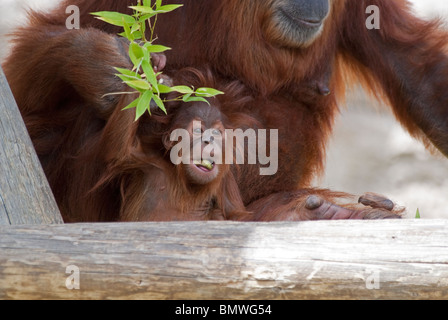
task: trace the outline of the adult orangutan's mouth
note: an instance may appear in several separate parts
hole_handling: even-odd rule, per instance
[[[322,26],[323,20],[317,19],[305,19],[293,16],[285,10],[281,8],[280,7],[280,12],[287,18],[292,22],[296,23],[303,26],[310,28],[318,28]]]

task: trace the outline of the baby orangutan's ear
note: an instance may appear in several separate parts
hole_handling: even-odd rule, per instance
[[[169,133],[165,133],[162,138],[162,141],[164,146],[167,151],[170,151],[173,147],[173,143],[174,143],[170,138],[171,134]]]

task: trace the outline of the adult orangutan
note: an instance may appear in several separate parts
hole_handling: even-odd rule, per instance
[[[256,120],[263,129],[279,129],[279,165],[277,175],[260,176],[258,165],[244,165],[235,173],[242,197],[248,209],[260,209],[259,220],[292,219],[387,217],[393,215],[388,206],[357,211],[341,208],[331,204],[344,195],[309,188],[314,175],[322,173],[326,141],[331,134],[333,121],[338,109],[336,100],[343,96],[346,83],[355,77],[360,78],[367,87],[379,95],[383,93],[390,103],[397,118],[413,136],[431,144],[448,156],[448,94],[445,89],[448,78],[448,59],[445,52],[447,35],[436,23],[421,21],[410,13],[409,4],[403,0],[183,0],[167,1],[185,4],[181,9],[159,17],[156,33],[160,42],[173,48],[167,55],[167,71],[171,73],[186,66],[198,67],[207,64],[211,66],[215,75],[229,81],[236,79],[244,83],[252,99],[243,105],[229,106],[222,110],[225,115],[238,112]],[[32,13],[29,25],[17,31],[16,47],[4,65],[5,71],[59,203],[65,197],[72,198],[72,202],[85,200],[85,185],[79,185],[79,191],[67,190],[66,184],[78,171],[64,172],[64,158],[72,154],[67,149],[94,148],[96,144],[62,145],[71,136],[91,137],[104,131],[115,117],[123,116],[112,112],[124,104],[126,97],[102,97],[105,93],[121,91],[124,87],[111,67],[129,67],[126,57],[126,44],[116,38],[118,29],[95,19],[88,13],[103,10],[129,12],[128,6],[134,2],[125,0],[69,0],[49,14]],[[110,182],[101,201],[90,207],[88,212],[114,210],[120,206],[119,190]],[[67,30],[65,7],[69,4],[78,6],[81,11],[81,30]],[[380,29],[368,29],[366,8],[375,5],[380,15]],[[101,215],[94,217],[80,213],[79,220],[103,220],[107,218]],[[102,165],[91,159],[80,170],[90,165],[100,170]],[[117,127],[110,134],[110,138],[118,137],[122,128]],[[129,142],[117,150],[130,148]],[[237,122],[245,123],[242,115]],[[268,214],[259,208],[269,208]],[[92,175],[93,182],[100,177]]]

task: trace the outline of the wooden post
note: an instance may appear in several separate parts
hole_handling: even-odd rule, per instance
[[[0,227],[0,299],[269,299],[448,299],[448,220],[395,220],[391,221],[336,221],[261,223],[209,222],[104,224],[74,224],[42,226],[16,226]]]
[[[0,225],[11,224],[39,224],[62,223],[62,219],[50,188],[31,141],[3,72],[0,67]]]

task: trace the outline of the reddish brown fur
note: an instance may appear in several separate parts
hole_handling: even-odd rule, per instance
[[[275,202],[279,199],[292,199],[287,208],[301,212],[307,194],[316,193],[330,201],[344,196],[337,193],[308,189],[314,176],[323,172],[326,142],[331,133],[334,118],[338,111],[336,101],[343,98],[346,84],[360,78],[368,89],[389,101],[398,119],[414,136],[431,143],[448,156],[448,96],[445,89],[448,77],[448,60],[444,52],[448,35],[433,22],[426,23],[411,15],[406,1],[398,0],[332,0],[330,13],[321,36],[308,47],[293,47],[283,44],[269,19],[275,0],[244,1],[238,0],[175,0],[186,4],[183,8],[159,19],[157,34],[160,42],[173,48],[168,54],[168,72],[187,66],[200,67],[207,62],[212,68],[214,74],[227,80],[238,79],[246,86],[248,99],[243,103],[231,104],[222,110],[235,126],[280,129],[279,170],[275,176],[258,176],[258,166],[242,166],[236,176],[244,202],[250,208],[269,208],[269,213],[259,219],[277,219],[286,208]],[[128,162],[129,167],[135,166],[127,157],[138,147],[138,125],[132,122],[132,113],[119,111],[131,97],[101,99],[104,93],[126,90],[114,76],[111,66],[123,67],[128,65],[122,45],[113,38],[118,29],[94,19],[88,12],[107,10],[126,12],[130,2],[125,0],[110,1],[72,0],[66,2],[78,5],[81,11],[83,29],[71,32],[65,29],[65,3],[57,10],[47,15],[32,14],[30,26],[19,30],[15,48],[4,68],[61,208],[74,220],[110,220],[116,218],[117,208],[126,206],[126,199],[120,199],[120,178],[127,173],[119,164]],[[367,5],[377,5],[381,12],[381,30],[367,30],[365,26]],[[334,93],[325,97],[316,88],[321,83]],[[103,178],[105,170],[114,173],[106,182]],[[101,180],[101,186],[87,194]]]
[[[155,110],[152,117],[145,116],[140,122],[137,133],[139,147],[127,156],[133,160],[123,162],[107,174],[111,179],[121,175],[122,204],[119,221],[161,221],[184,220],[246,220],[251,219],[251,214],[247,212],[242,201],[238,186],[228,164],[224,163],[216,165],[219,171],[218,176],[212,181],[204,185],[199,185],[188,180],[184,165],[174,165],[171,161],[164,138],[169,136],[174,129],[187,129],[191,115],[187,116],[188,110],[198,104],[195,103],[171,102],[166,105],[168,116],[164,115],[160,110]],[[210,73],[191,69],[185,69],[176,75],[175,83],[187,83],[197,88],[206,86],[219,88],[232,94],[216,98],[210,99],[210,107],[204,103],[199,106],[199,110],[213,108],[218,111],[214,113],[207,119],[203,119],[200,114],[194,114],[194,119],[202,121],[220,121],[226,130],[230,128],[230,121],[220,113],[220,109],[229,107],[228,103],[236,104],[245,103],[248,97],[242,96],[238,98],[245,89],[237,82],[232,82],[223,87],[216,83]],[[130,162],[132,167],[128,168]]]

